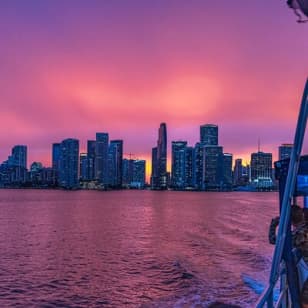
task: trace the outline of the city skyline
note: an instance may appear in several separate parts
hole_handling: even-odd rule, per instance
[[[278,159],[277,146],[283,143],[292,143],[299,103],[307,71],[307,57],[308,47],[306,27],[300,27],[294,20],[293,12],[287,9],[284,1],[270,2],[266,1],[233,3],[226,1],[217,3],[197,1],[155,1],[155,4],[144,1],[120,1],[115,4],[101,1],[70,1],[60,2],[47,0],[43,2],[29,0],[26,4],[19,1],[2,1],[0,13],[2,24],[0,35],[1,82],[0,86],[1,122],[6,131],[0,135],[0,161],[5,160],[10,149],[17,144],[28,144],[30,161],[41,161],[46,165],[50,165],[50,144],[68,137],[81,139],[80,150],[86,151],[86,140],[93,139],[93,132],[108,131],[111,139],[125,139],[125,152],[147,160],[147,166],[151,165],[151,149],[156,140],[156,125],[162,122],[168,123],[168,140],[185,140],[192,145],[198,141],[198,126],[203,123],[216,123],[220,128],[220,142],[227,152],[233,153],[234,158],[242,158],[248,162],[250,153],[256,151],[259,137],[261,141],[261,150],[275,154],[273,160]],[[168,154],[172,150],[168,142]],[[170,171],[170,155],[167,166]]]

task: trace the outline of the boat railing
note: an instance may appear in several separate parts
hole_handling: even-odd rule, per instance
[[[275,248],[271,268],[268,286],[263,293],[256,307],[260,308],[267,304],[267,307],[288,307],[291,305],[295,308],[300,307],[299,298],[299,290],[298,286],[297,275],[294,275],[294,263],[291,240],[291,225],[290,221],[291,207],[291,201],[295,194],[295,187],[299,168],[302,149],[308,114],[308,80],[307,78],[300,107],[291,156],[289,161],[287,175],[283,187],[280,187],[280,216],[279,225]],[[274,306],[274,288],[279,280],[279,277],[281,282],[279,299]]]

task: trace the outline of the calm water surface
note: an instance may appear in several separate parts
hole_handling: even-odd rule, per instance
[[[230,193],[119,191],[115,192],[79,191],[74,192],[34,190],[0,190],[0,307],[206,307],[212,302],[217,300],[250,308],[258,297],[254,290],[242,281],[245,276],[262,283],[267,280],[273,248],[267,243],[267,231],[271,217],[277,214],[277,193]]]

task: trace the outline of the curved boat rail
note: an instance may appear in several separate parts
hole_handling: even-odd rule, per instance
[[[279,187],[280,193],[280,219],[275,249],[274,251],[269,280],[267,287],[261,296],[256,306],[258,308],[264,307],[266,303],[268,307],[292,307],[296,308],[301,306],[299,297],[300,293],[300,289],[298,279],[298,272],[293,253],[291,227],[290,215],[291,209],[291,201],[295,194],[295,186],[299,168],[303,142],[304,138],[308,114],[308,78],[307,78],[301,103],[294,140],[294,144],[289,162],[288,171],[285,183]],[[273,293],[275,287],[280,280],[280,293],[277,302],[274,302]]]

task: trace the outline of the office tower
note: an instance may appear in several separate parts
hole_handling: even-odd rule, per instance
[[[134,164],[135,161],[132,159],[123,159],[122,170],[122,184],[125,185],[129,186],[133,180]]]
[[[209,124],[205,124],[201,126],[200,127],[200,143],[202,143],[204,145],[217,146],[218,144],[218,127],[217,125]]]
[[[157,154],[157,147],[153,147],[155,148],[152,148],[152,161],[151,168],[152,166],[151,177],[151,188],[155,190],[158,185],[158,171]]]
[[[133,163],[133,175],[131,184],[131,187],[140,188],[144,188],[145,184],[145,179],[146,161],[144,160],[134,160]]]
[[[52,146],[52,167],[57,173],[59,172],[60,162],[60,143],[53,143]]]
[[[208,145],[204,146],[203,157],[203,174],[202,181],[204,186],[202,188],[206,190],[221,190],[223,183],[223,148],[220,146]]]
[[[87,148],[88,166],[88,174],[89,180],[94,180],[95,178],[95,159],[96,141],[94,140],[88,140],[87,143]]]
[[[234,171],[233,180],[233,184],[237,186],[238,185],[240,185],[241,179],[243,175],[243,170],[242,159],[236,159],[235,162]]]
[[[109,137],[108,133],[96,133],[95,152],[95,177],[99,182],[103,184],[107,184],[108,180],[107,170],[108,162],[108,151]]]
[[[107,180],[107,184],[113,187],[117,188],[121,188],[122,186],[122,172],[123,150],[123,141],[121,140],[111,140],[110,143],[108,151],[108,155]]]
[[[11,161],[12,165],[25,168],[26,170],[27,168],[27,146],[23,145],[15,145],[12,150]]]
[[[184,189],[185,187],[185,159],[187,142],[185,141],[172,141],[172,153],[171,174],[171,184],[174,189]]]
[[[272,154],[270,153],[259,152],[251,154],[251,161],[250,165],[251,171],[250,169],[251,175],[251,181],[256,187],[261,189],[265,188],[269,188],[273,186],[272,177]]]
[[[233,189],[232,188],[232,165],[233,159],[232,154],[227,153],[223,153],[223,183],[224,189],[229,190]]]
[[[70,138],[62,141],[60,145],[60,164],[59,181],[59,185],[64,188],[69,189],[75,189],[79,187],[78,174],[78,170],[79,166],[78,162],[79,158],[79,140]]]
[[[185,150],[185,183],[184,185],[186,189],[188,188],[192,189],[194,187],[193,180],[193,166],[194,148],[192,147],[186,147]]]
[[[167,187],[167,130],[166,125],[165,123],[161,123],[159,130],[159,136],[157,146],[157,153],[158,173],[158,181],[159,189],[166,189]]]
[[[17,145],[12,148],[12,153],[10,157],[9,155],[8,162],[8,163],[11,168],[11,178],[12,182],[19,183],[24,183],[27,179],[27,146],[23,145]]]
[[[157,189],[162,190],[167,189],[168,176],[167,175],[167,131],[165,123],[161,123],[159,129],[158,136],[157,147],[152,149],[152,172],[151,183],[153,189]],[[153,154],[157,154],[155,158]]]
[[[204,185],[203,184],[203,158],[204,146],[200,143],[196,143],[193,153],[193,187],[198,190],[202,190]]]
[[[281,144],[283,145],[279,146],[279,159],[277,160],[281,160],[285,159],[290,158],[293,147],[293,144]]]
[[[89,160],[87,154],[88,153],[81,153],[80,156],[80,179],[83,181],[88,181],[89,179]]]

